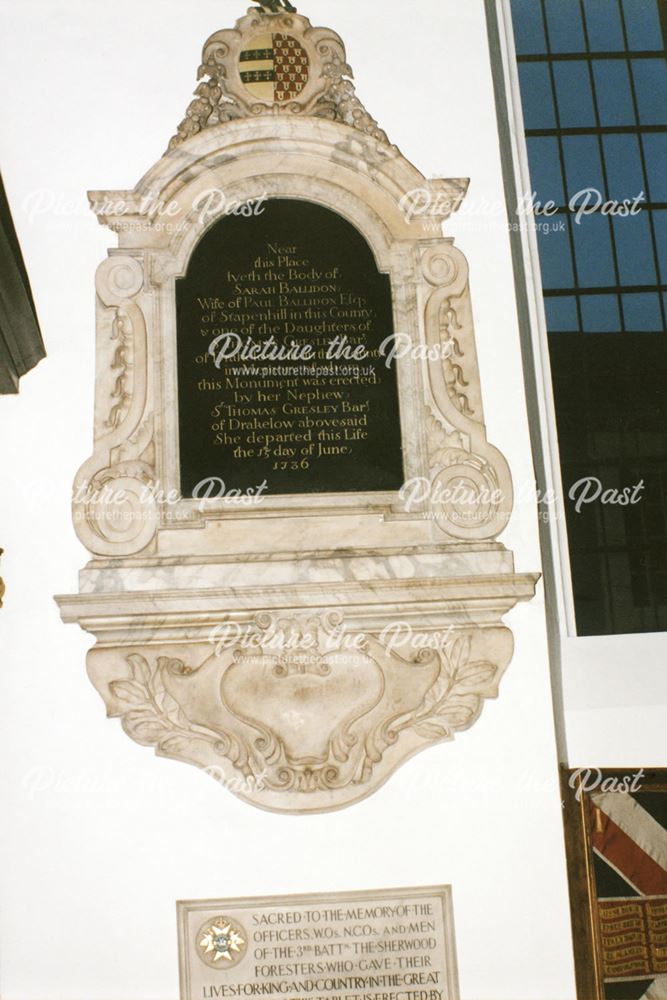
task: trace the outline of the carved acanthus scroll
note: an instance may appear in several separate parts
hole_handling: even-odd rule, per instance
[[[157,528],[158,511],[153,492],[155,477],[153,446],[153,419],[147,408],[147,334],[144,314],[137,300],[144,283],[143,267],[132,257],[114,256],[103,262],[97,273],[97,289],[100,306],[107,318],[99,327],[108,333],[108,343],[100,353],[101,358],[109,357],[109,363],[99,369],[98,395],[106,411],[98,422],[94,453],[79,471],[74,484],[73,497],[73,519],[78,535],[90,551],[100,555],[120,555],[137,553],[149,546]]]
[[[431,350],[427,380],[430,399],[425,408],[428,428],[432,507],[435,521],[444,532],[458,538],[493,538],[505,528],[513,506],[511,477],[505,457],[487,442],[483,413],[468,281],[468,267],[465,258],[451,243],[439,240],[435,245],[425,245],[422,255],[422,271],[428,288],[424,312],[424,328],[427,345]]]

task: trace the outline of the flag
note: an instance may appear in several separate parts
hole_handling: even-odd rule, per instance
[[[606,995],[607,1000],[667,1000],[667,797],[658,793],[630,793],[610,792],[590,795],[591,846],[596,859],[597,905]]]

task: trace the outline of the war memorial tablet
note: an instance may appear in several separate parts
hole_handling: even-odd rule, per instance
[[[450,887],[432,887],[331,894],[184,902],[178,903],[178,922],[181,1000],[270,997],[282,1000],[459,1000]]]
[[[513,510],[509,464],[487,436],[466,258],[443,229],[466,195],[466,178],[427,179],[401,152],[361,102],[340,36],[272,0],[212,35],[204,45],[196,92],[165,153],[132,190],[90,192],[91,207],[118,239],[96,273],[97,370],[93,452],[75,477],[74,526],[92,558],[80,575],[80,593],[59,598],[62,615],[95,635],[87,671],[112,717],[134,741],[158,754],[203,768],[228,792],[262,809],[301,814],[339,809],[374,793],[407,758],[476,724],[486,698],[496,697],[514,645],[503,616],[534,593],[536,575],[515,572],[513,554],[499,541]],[[437,128],[439,95],[417,112]],[[410,80],[402,80],[409,108]]]
[[[224,216],[202,237],[189,262],[187,275],[176,286],[179,389],[181,489],[186,496],[203,496],[212,477],[222,478],[229,488],[243,491],[265,482],[271,492],[279,494],[397,490],[404,481],[396,374],[390,361],[394,338],[390,277],[378,272],[371,249],[358,231],[341,216],[324,207],[297,199],[275,199],[248,205],[248,213]]]

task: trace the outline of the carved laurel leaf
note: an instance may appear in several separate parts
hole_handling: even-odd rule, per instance
[[[452,691],[457,683],[461,666],[466,663],[470,653],[471,642],[470,635],[456,638],[447,651],[443,650],[440,652],[441,668],[438,678],[427,694],[418,713],[419,718],[437,714],[439,707]]]
[[[413,728],[419,735],[431,740],[435,739],[439,740],[451,737],[451,730],[443,718],[438,717],[420,723]]]
[[[153,673],[149,664],[145,658],[140,654],[134,654],[128,655],[127,660],[131,667],[134,679],[146,687],[150,686]]]
[[[150,688],[155,699],[162,709],[167,694],[163,678],[163,673],[169,661],[167,657],[159,657],[157,663],[157,668],[153,675]]]
[[[129,704],[140,705],[144,705],[147,701],[145,689],[139,684],[133,681],[115,681],[110,683],[110,688],[114,696],[119,700]]]
[[[488,661],[476,661],[468,664],[459,672],[459,676],[455,685],[455,689],[457,694],[468,692],[479,692],[484,685],[493,678],[496,672],[496,666]]]
[[[496,667],[492,662],[483,660],[470,660],[472,637],[468,634],[456,638],[446,650],[441,653],[441,669],[439,677],[427,694],[415,718],[414,730],[420,735],[429,739],[449,738],[454,730],[469,726],[479,710],[480,702],[485,686],[495,677]]]
[[[163,702],[163,710],[168,720],[175,725],[180,726],[189,724],[187,718],[183,713],[177,701],[165,691]]]
[[[192,740],[187,737],[175,734],[172,734],[161,740],[158,746],[158,750],[166,755],[179,754],[186,754],[191,748]]]
[[[134,738],[138,740],[152,745],[158,742],[165,732],[165,728],[156,722],[147,722],[135,727],[134,732]]]
[[[440,717],[444,723],[449,725],[454,729],[459,729],[467,727],[471,722],[479,710],[480,696],[472,694],[468,694],[461,697],[452,698],[447,705]]]
[[[127,706],[123,712],[121,722],[126,732],[140,744],[156,746],[156,752],[168,756],[176,756],[188,759],[191,755],[193,743],[204,743],[220,756],[228,756],[233,763],[246,766],[248,759],[248,748],[226,735],[192,724],[183,711],[179,703],[166,689],[163,675],[168,671],[187,676],[195,672],[181,661],[168,657],[158,657],[156,664],[152,667],[143,655],[135,653],[125,657],[132,673],[132,679],[114,681],[110,683],[110,689],[116,698]],[[263,772],[266,762],[259,760],[258,773]]]
[[[149,744],[153,744],[157,742],[165,735],[167,731],[163,724],[153,715],[149,712],[130,712],[125,715],[123,722],[125,730],[137,741]]]
[[[428,716],[434,712],[449,692],[451,684],[451,679],[447,671],[445,659],[443,657],[443,663],[439,677],[427,693],[421,706],[418,713],[419,718]]]
[[[470,635],[456,637],[448,653],[449,667],[450,675],[454,676],[458,674],[462,666],[468,662],[470,654],[471,644],[471,639]]]

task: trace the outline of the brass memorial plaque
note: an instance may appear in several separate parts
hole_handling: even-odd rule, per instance
[[[278,1000],[444,1000],[459,999],[450,886],[436,886],[342,893],[187,901],[177,903],[181,1000],[274,997]]]

